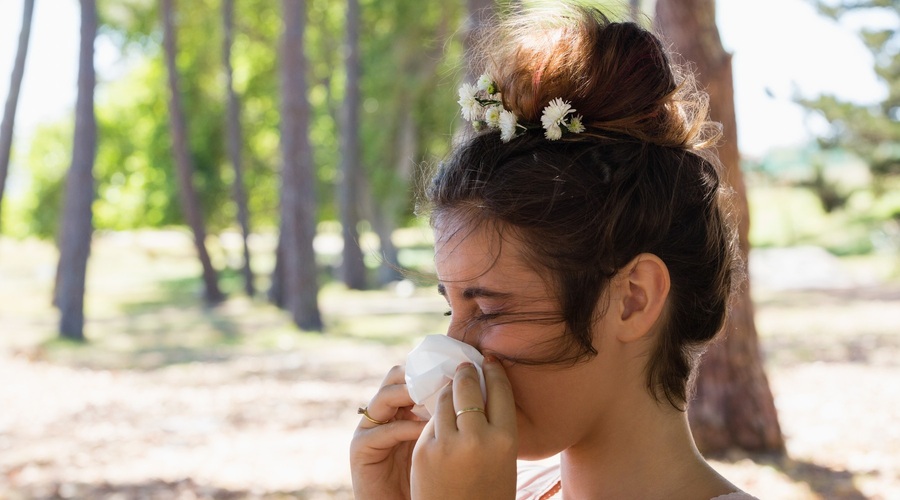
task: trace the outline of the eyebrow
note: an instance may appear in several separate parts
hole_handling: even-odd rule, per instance
[[[512,295],[509,293],[501,292],[481,287],[466,287],[463,292],[463,296],[465,299],[486,298],[507,298]],[[437,284],[437,290],[440,295],[447,297],[446,287],[442,284]]]

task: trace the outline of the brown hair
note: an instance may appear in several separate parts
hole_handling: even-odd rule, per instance
[[[640,252],[658,255],[667,265],[671,279],[667,312],[646,368],[648,390],[658,399],[662,397],[681,410],[687,401],[689,382],[702,350],[723,325],[736,265],[735,234],[726,213],[717,160],[705,147],[716,137],[717,129],[706,121],[706,102],[688,74],[673,65],[657,37],[635,24],[612,22],[597,9],[568,5],[550,15],[545,11],[520,14],[501,24],[483,39],[478,53],[484,70],[492,76],[502,94],[504,106],[516,114],[520,122],[540,122],[540,111],[554,98],[566,99],[583,116],[587,131],[549,142],[538,127],[504,144],[496,131],[483,132],[460,143],[438,169],[427,192],[432,218],[458,215],[507,227],[527,248],[538,268],[549,271],[567,333],[557,361],[574,361],[595,355],[592,327],[598,304],[611,278]]]

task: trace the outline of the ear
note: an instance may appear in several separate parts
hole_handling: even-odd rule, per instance
[[[661,259],[654,254],[644,253],[636,257],[619,271],[616,307],[618,315],[616,319],[620,324],[617,330],[617,338],[623,342],[630,342],[644,337],[652,328],[663,312],[671,284],[667,267]]]

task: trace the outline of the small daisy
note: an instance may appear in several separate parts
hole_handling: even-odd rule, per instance
[[[583,119],[582,115],[577,115],[579,116],[572,117],[567,126],[568,131],[574,133],[581,133],[585,131],[585,128],[583,124]]]
[[[549,126],[550,127],[545,126],[545,137],[549,140],[559,140],[562,136],[562,131],[559,125],[553,124]]]
[[[512,112],[504,109],[500,112],[499,125],[501,132],[501,138],[502,142],[509,142],[516,134],[518,125],[516,115]]]
[[[483,108],[476,98],[478,90],[474,85],[465,82],[459,89],[459,98],[458,103],[461,107],[462,115],[465,120],[471,121],[479,119]]]
[[[500,127],[500,119],[503,108],[500,106],[495,105],[490,107],[486,109],[484,117],[485,121],[489,127],[495,129]]]
[[[564,101],[560,98],[556,98],[549,103],[543,110],[541,120],[543,128],[547,131],[546,137],[551,140],[555,140],[560,137],[552,138],[558,135],[561,136],[561,132],[558,127],[564,122],[566,116],[571,113],[576,112],[571,107],[570,103]],[[556,130],[550,130],[555,127]]]
[[[487,74],[482,74],[479,79],[477,83],[477,88],[479,91],[483,91],[489,94],[493,94],[496,90],[494,82],[491,76]]]

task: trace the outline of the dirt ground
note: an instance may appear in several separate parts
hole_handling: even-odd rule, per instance
[[[135,357],[123,367],[96,357],[91,364],[60,355],[72,349],[23,342],[0,345],[0,499],[351,499],[347,447],[358,418],[355,409],[370,398],[389,366],[401,362],[415,339],[382,337],[368,340],[347,335],[311,340],[280,332],[271,347],[241,351],[239,356],[209,348],[202,356],[124,346]],[[900,286],[896,284],[799,291],[757,292],[757,323],[788,452],[787,459],[734,453],[712,462],[727,478],[763,499],[900,499]],[[275,313],[251,325],[241,323],[253,306],[234,298],[214,311],[203,313],[208,323],[245,332],[268,321],[285,321]],[[173,308],[154,313],[140,325],[142,311],[130,311],[127,324],[151,336],[170,335],[167,321],[184,311]],[[41,315],[17,316],[8,312],[0,318],[0,337],[53,322]],[[324,301],[327,317],[363,307],[342,296]],[[99,315],[98,322],[125,329],[124,318]],[[440,300],[415,302],[422,312],[436,313]],[[14,293],[0,281],[0,294],[7,305]],[[392,312],[382,303],[369,306],[386,316]],[[96,346],[110,350],[113,341],[99,339]],[[377,321],[367,316],[365,328],[378,328]]]
[[[407,345],[389,346],[352,340],[333,340],[302,350],[173,365],[153,370],[97,370],[42,361],[40,352],[5,353],[0,358],[0,399],[0,498],[192,499],[197,498],[351,498],[348,484],[347,445],[358,418],[354,410],[371,396],[387,367],[403,359]],[[769,373],[788,447],[788,460],[735,454],[713,462],[728,477],[762,498],[900,498],[900,344],[897,335],[876,332],[822,343],[789,335],[784,339],[763,338],[769,357]],[[868,307],[895,326],[900,324],[897,290],[855,291],[860,300],[821,292],[798,294],[761,304],[758,320],[763,327],[774,315],[789,323],[792,300],[804,303],[833,299],[848,314],[865,314]]]

